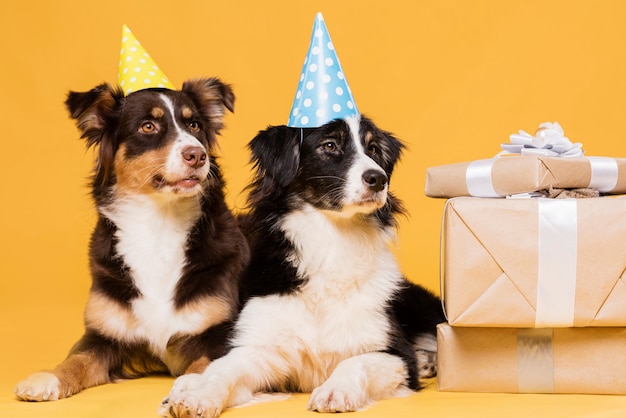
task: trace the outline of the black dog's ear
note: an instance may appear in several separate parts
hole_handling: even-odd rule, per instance
[[[384,168],[390,177],[396,164],[399,160],[405,147],[405,145],[391,133],[385,131],[381,131],[381,134],[387,139],[381,142],[381,146],[384,158]]]
[[[113,160],[117,145],[115,144],[112,130],[116,123],[116,114],[120,101],[125,97],[122,89],[118,86],[114,87],[108,84],[104,83],[86,92],[69,92],[66,99],[65,104],[72,118],[76,120],[77,127],[81,132],[81,138],[86,139],[88,148],[98,145],[98,157],[96,162],[94,184],[103,185],[107,183],[112,173]]]
[[[182,91],[188,94],[209,122],[215,134],[219,134],[224,125],[224,117],[226,109],[234,113],[234,105],[235,97],[231,86],[221,81],[220,79],[214,77],[212,78],[205,78],[190,80],[184,83],[182,87]]]
[[[265,196],[273,194],[277,190],[286,186],[294,180],[298,172],[300,156],[301,137],[302,133],[300,128],[293,128],[285,126],[270,126],[267,130],[259,132],[257,136],[251,140],[248,146],[252,154],[252,162],[256,171],[255,191]]]

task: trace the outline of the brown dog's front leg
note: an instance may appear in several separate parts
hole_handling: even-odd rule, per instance
[[[53,370],[36,372],[32,374],[17,384],[15,392],[18,399],[26,401],[46,401],[62,399],[73,395],[86,388],[109,382],[108,364],[103,358],[99,358],[91,351],[71,354]]]
[[[205,356],[202,357],[194,361],[189,365],[184,374],[196,373],[199,374],[203,372],[210,363],[210,360]]]

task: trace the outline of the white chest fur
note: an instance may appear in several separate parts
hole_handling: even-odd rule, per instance
[[[341,360],[355,355],[386,348],[389,342],[388,300],[401,283],[401,274],[389,247],[389,233],[369,224],[354,225],[353,220],[340,223],[313,209],[288,215],[280,226],[297,248],[290,261],[308,281],[298,293],[286,296],[276,295],[252,299],[245,307],[239,319],[236,344],[274,346],[281,347],[275,352],[288,364],[293,365],[293,381],[297,381],[301,390],[310,390],[323,382]]]
[[[297,248],[289,261],[296,267],[301,275],[310,279],[308,286],[313,293],[317,292],[326,300],[330,294],[336,294],[339,298],[348,289],[366,285],[394,285],[401,275],[389,246],[393,233],[389,230],[383,229],[358,215],[347,218],[335,216],[330,212],[322,212],[306,205],[303,210],[287,215],[280,226],[290,240]]]
[[[165,353],[166,343],[173,334],[181,332],[193,332],[205,325],[205,319],[192,312],[174,309],[173,296],[185,264],[185,249],[189,232],[200,215],[199,205],[195,198],[174,201],[156,200],[146,196],[133,196],[124,199],[102,210],[103,215],[115,223],[118,229],[116,233],[117,242],[116,251],[129,269],[133,281],[140,294],[132,303],[130,312],[119,307],[111,309],[110,302],[107,317],[98,325],[102,331],[122,340],[129,341],[145,340],[151,343],[154,353],[161,356]]]

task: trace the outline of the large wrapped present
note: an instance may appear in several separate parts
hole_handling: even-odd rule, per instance
[[[626,394],[626,328],[545,328],[539,329],[517,328],[476,328],[454,327],[444,323],[438,326],[438,388],[442,391],[532,393]]]
[[[562,189],[593,188],[603,193],[620,194],[626,192],[626,158],[588,157],[544,157],[528,155],[516,155],[444,165],[428,168],[426,174],[425,194],[430,197],[447,198],[462,196],[487,197],[500,197],[554,188]]]
[[[465,197],[449,199],[444,210],[442,261],[443,268],[442,293],[448,322],[453,326],[496,327],[553,327],[626,326],[626,196],[585,199],[488,199]]]

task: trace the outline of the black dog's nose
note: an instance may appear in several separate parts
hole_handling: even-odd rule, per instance
[[[186,164],[193,168],[199,168],[203,166],[206,162],[207,154],[203,148],[199,147],[190,146],[185,148],[182,152],[183,159]]]
[[[385,187],[388,181],[387,175],[383,172],[376,170],[371,169],[364,172],[362,176],[363,181],[368,188],[372,191],[377,192],[382,191]]]

